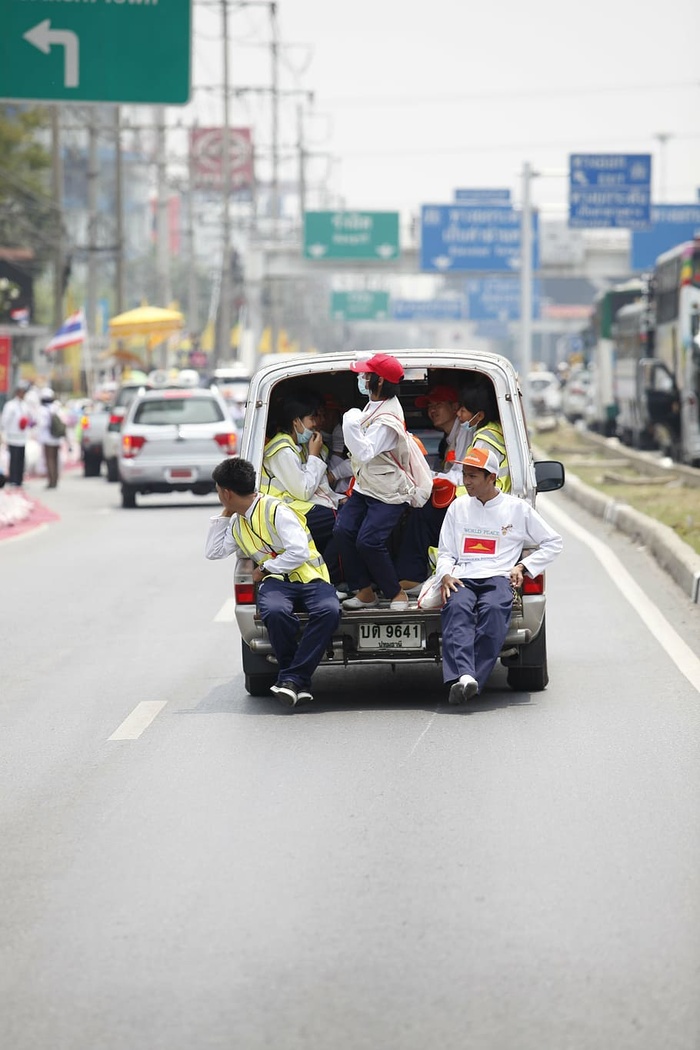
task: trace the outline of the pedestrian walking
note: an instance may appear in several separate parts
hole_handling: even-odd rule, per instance
[[[47,483],[46,488],[52,489],[57,487],[59,478],[59,453],[66,431],[66,427],[60,413],[60,409],[53,390],[47,387],[42,389],[40,393],[40,406],[38,412],[38,440],[43,450],[46,469]]]
[[[21,488],[24,480],[26,446],[31,430],[35,425],[35,419],[31,408],[25,399],[31,384],[21,379],[15,387],[14,396],[4,404],[0,418],[0,425],[9,455],[9,487]]]

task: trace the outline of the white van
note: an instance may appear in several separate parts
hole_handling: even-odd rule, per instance
[[[401,363],[405,373],[399,391],[408,429],[422,438],[436,437],[422,411],[415,407],[415,399],[441,383],[460,389],[478,375],[491,381],[497,400],[509,462],[513,494],[534,504],[537,492],[562,488],[565,468],[557,461],[534,463],[523,412],[523,401],[517,375],[508,359],[491,353],[445,349],[390,350]],[[381,601],[369,610],[343,611],[336,636],[320,667],[337,669],[338,674],[351,673],[356,664],[390,664],[409,673],[414,664],[434,664],[438,672],[441,664],[441,613],[415,608],[415,601],[406,613],[389,612],[388,601]],[[350,363],[370,353],[342,352],[276,362],[259,370],[251,379],[240,455],[253,463],[260,478],[270,405],[301,387],[313,387],[345,408],[364,406]],[[522,594],[516,595],[510,629],[501,656],[510,685],[514,690],[541,691],[548,684],[544,576],[525,580]],[[252,560],[241,557],[236,562],[234,581],[237,622],[242,640],[242,655],[246,689],[253,696],[265,696],[276,679],[276,664],[265,628],[256,613]],[[423,441],[430,451],[431,441]]]

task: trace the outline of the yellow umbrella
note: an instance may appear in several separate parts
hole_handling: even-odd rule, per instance
[[[184,315],[178,311],[149,306],[143,306],[113,317],[109,322],[109,333],[114,338],[127,338],[133,336],[147,336],[151,345],[181,330],[184,326]]]

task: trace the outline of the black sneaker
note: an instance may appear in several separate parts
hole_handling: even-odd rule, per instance
[[[284,706],[295,707],[299,699],[295,683],[288,681],[281,681],[270,687],[270,690]]]
[[[297,698],[299,702],[310,702],[314,700],[312,692],[307,688],[298,689]]]

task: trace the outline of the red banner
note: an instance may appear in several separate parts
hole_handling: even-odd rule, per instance
[[[10,373],[11,359],[11,336],[0,336],[0,394],[9,394]]]
[[[192,181],[194,189],[220,191],[224,189],[223,156],[223,128],[192,128],[190,132],[190,148],[192,159]],[[231,187],[233,191],[252,191],[254,176],[253,149],[251,128],[229,128],[229,137],[231,168]]]

